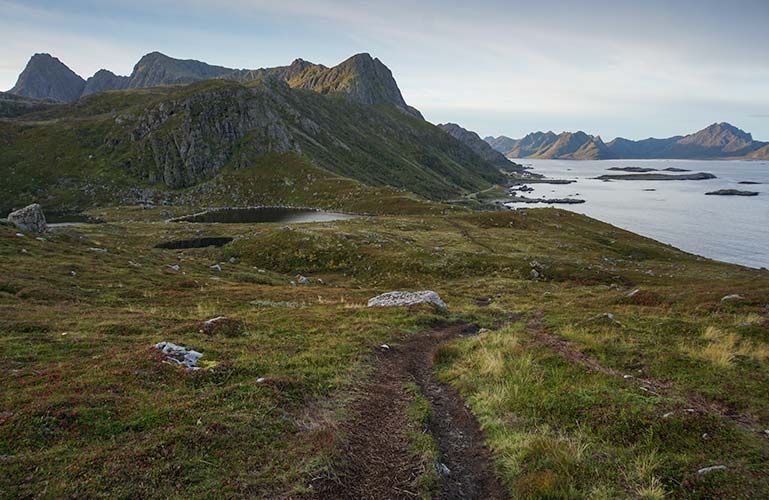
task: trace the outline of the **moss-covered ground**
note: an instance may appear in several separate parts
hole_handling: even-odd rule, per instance
[[[212,225],[162,222],[166,217],[198,209],[118,207],[91,211],[108,223],[61,228],[38,239],[0,224],[0,489],[4,496],[291,496],[311,492],[311,479],[327,472],[343,437],[336,432],[358,383],[371,372],[373,349],[442,322],[459,320],[477,323],[487,331],[443,346],[434,354],[439,378],[457,387],[482,425],[501,477],[514,497],[765,497],[769,491],[769,360],[769,272],[709,261],[573,213],[551,209],[488,213],[465,212],[415,201],[410,213],[313,224]],[[365,301],[377,293],[398,289],[435,289],[450,306],[446,314],[424,309],[368,309]],[[194,372],[164,362],[151,345],[166,340],[202,351],[205,369]],[[158,250],[156,243],[203,236],[229,236],[237,239],[223,248]],[[200,322],[220,314],[245,322],[245,334],[211,337],[199,331]],[[430,461],[434,444],[415,435],[414,452]],[[419,422],[428,412],[417,393],[410,417]],[[698,469],[721,464],[727,469],[699,475]],[[299,275],[309,277],[310,285],[292,285]],[[742,299],[721,301],[728,294],[740,294]]]

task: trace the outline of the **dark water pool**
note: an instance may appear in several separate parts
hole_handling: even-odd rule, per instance
[[[172,219],[173,222],[214,223],[298,223],[334,221],[351,219],[358,217],[354,215],[305,209],[279,208],[262,207],[258,208],[232,208],[213,210],[187,216]]]
[[[68,213],[46,212],[45,216],[47,224],[54,227],[61,226],[65,226],[83,224],[94,224],[103,223],[104,221],[88,215],[80,213]]]
[[[164,249],[182,249],[203,248],[212,246],[217,247],[221,247],[234,240],[230,237],[205,237],[201,238],[169,241],[161,243],[155,246],[155,248]]]

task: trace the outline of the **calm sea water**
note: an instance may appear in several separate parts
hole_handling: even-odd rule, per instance
[[[532,171],[552,178],[575,179],[576,183],[565,185],[530,184],[535,190],[525,196],[553,198],[573,197],[587,200],[583,205],[557,205],[561,208],[586,215],[675,246],[683,250],[713,259],[755,267],[769,267],[769,162],[761,161],[616,160],[584,161],[522,159],[517,162],[534,167]],[[612,167],[647,167],[661,170],[670,167],[686,169],[695,172],[707,172],[716,175],[717,179],[698,181],[617,181],[605,182],[591,178],[606,174],[627,174],[631,172],[606,170]],[[735,189],[760,192],[756,197],[722,196],[705,196],[707,192],[722,189]],[[740,181],[761,182],[756,185],[740,185]],[[543,206],[517,204],[516,206]]]

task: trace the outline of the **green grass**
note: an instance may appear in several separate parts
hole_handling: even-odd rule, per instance
[[[430,327],[438,319],[430,311],[369,310],[364,303],[375,294],[396,289],[435,289],[450,306],[448,320],[474,321],[492,331],[443,346],[436,355],[438,376],[457,387],[482,425],[499,470],[514,497],[682,497],[767,496],[767,439],[723,415],[740,414],[760,428],[769,428],[767,328],[769,273],[701,259],[577,214],[551,209],[479,214],[415,200],[416,213],[311,224],[216,225],[164,223],[167,217],[191,211],[190,207],[116,207],[92,210],[109,223],[72,228],[37,239],[15,237],[16,230],[0,224],[0,384],[7,389],[0,393],[0,489],[12,496],[181,496],[284,496],[308,490],[309,479],[327,468],[338,447],[337,425],[377,345]],[[163,362],[151,346],[164,339],[198,349],[215,368],[189,373]],[[620,376],[594,371],[558,353],[524,326],[534,316],[553,335]],[[177,251],[153,249],[157,242],[203,236],[237,237],[227,247]],[[210,337],[198,331],[199,322],[219,314],[245,322],[245,335]],[[424,458],[424,491],[430,492],[434,446],[425,435],[413,436],[414,453]],[[428,408],[416,392],[409,418],[422,423]],[[297,274],[323,279],[326,285],[290,286]],[[697,476],[698,468],[726,464],[727,471]],[[659,384],[656,394],[641,390],[641,377]],[[517,313],[523,319],[501,328],[508,312]],[[742,293],[744,301],[720,302],[729,293]],[[594,319],[611,311],[620,324]],[[712,411],[687,412],[693,403]],[[628,299],[634,287],[649,293]],[[106,254],[89,251],[90,246],[110,249]],[[533,264],[542,276],[532,280]],[[221,273],[209,268],[221,262]]]

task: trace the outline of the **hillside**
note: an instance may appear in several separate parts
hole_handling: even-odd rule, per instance
[[[437,124],[437,126],[456,139],[470,147],[481,158],[494,165],[507,170],[515,169],[519,169],[521,166],[516,164],[494,149],[480,137],[477,133],[467,130],[455,123]]]
[[[769,159],[768,144],[754,140],[750,134],[727,123],[715,123],[693,134],[662,139],[652,138],[636,141],[621,138],[617,138],[605,145],[598,137],[590,136],[582,132],[558,134],[537,132],[527,135],[524,139],[516,140],[503,136],[486,138],[487,142],[498,151],[510,158],[542,158],[588,160],[595,159],[705,159],[730,158]]]
[[[95,94],[65,106],[0,123],[0,174],[7,180],[0,188],[3,211],[35,201],[54,206],[87,206],[92,203],[136,202],[138,192],[145,198],[169,201],[186,189],[201,186],[225,172],[247,168],[266,154],[297,155],[332,173],[354,179],[370,186],[391,186],[438,200],[481,189],[503,180],[498,168],[483,160],[468,147],[427,122],[393,106],[361,104],[353,100],[291,87],[278,79],[266,78],[245,84],[224,80],[210,80],[185,86],[172,86]],[[259,199],[243,199],[241,203],[256,203]]]

